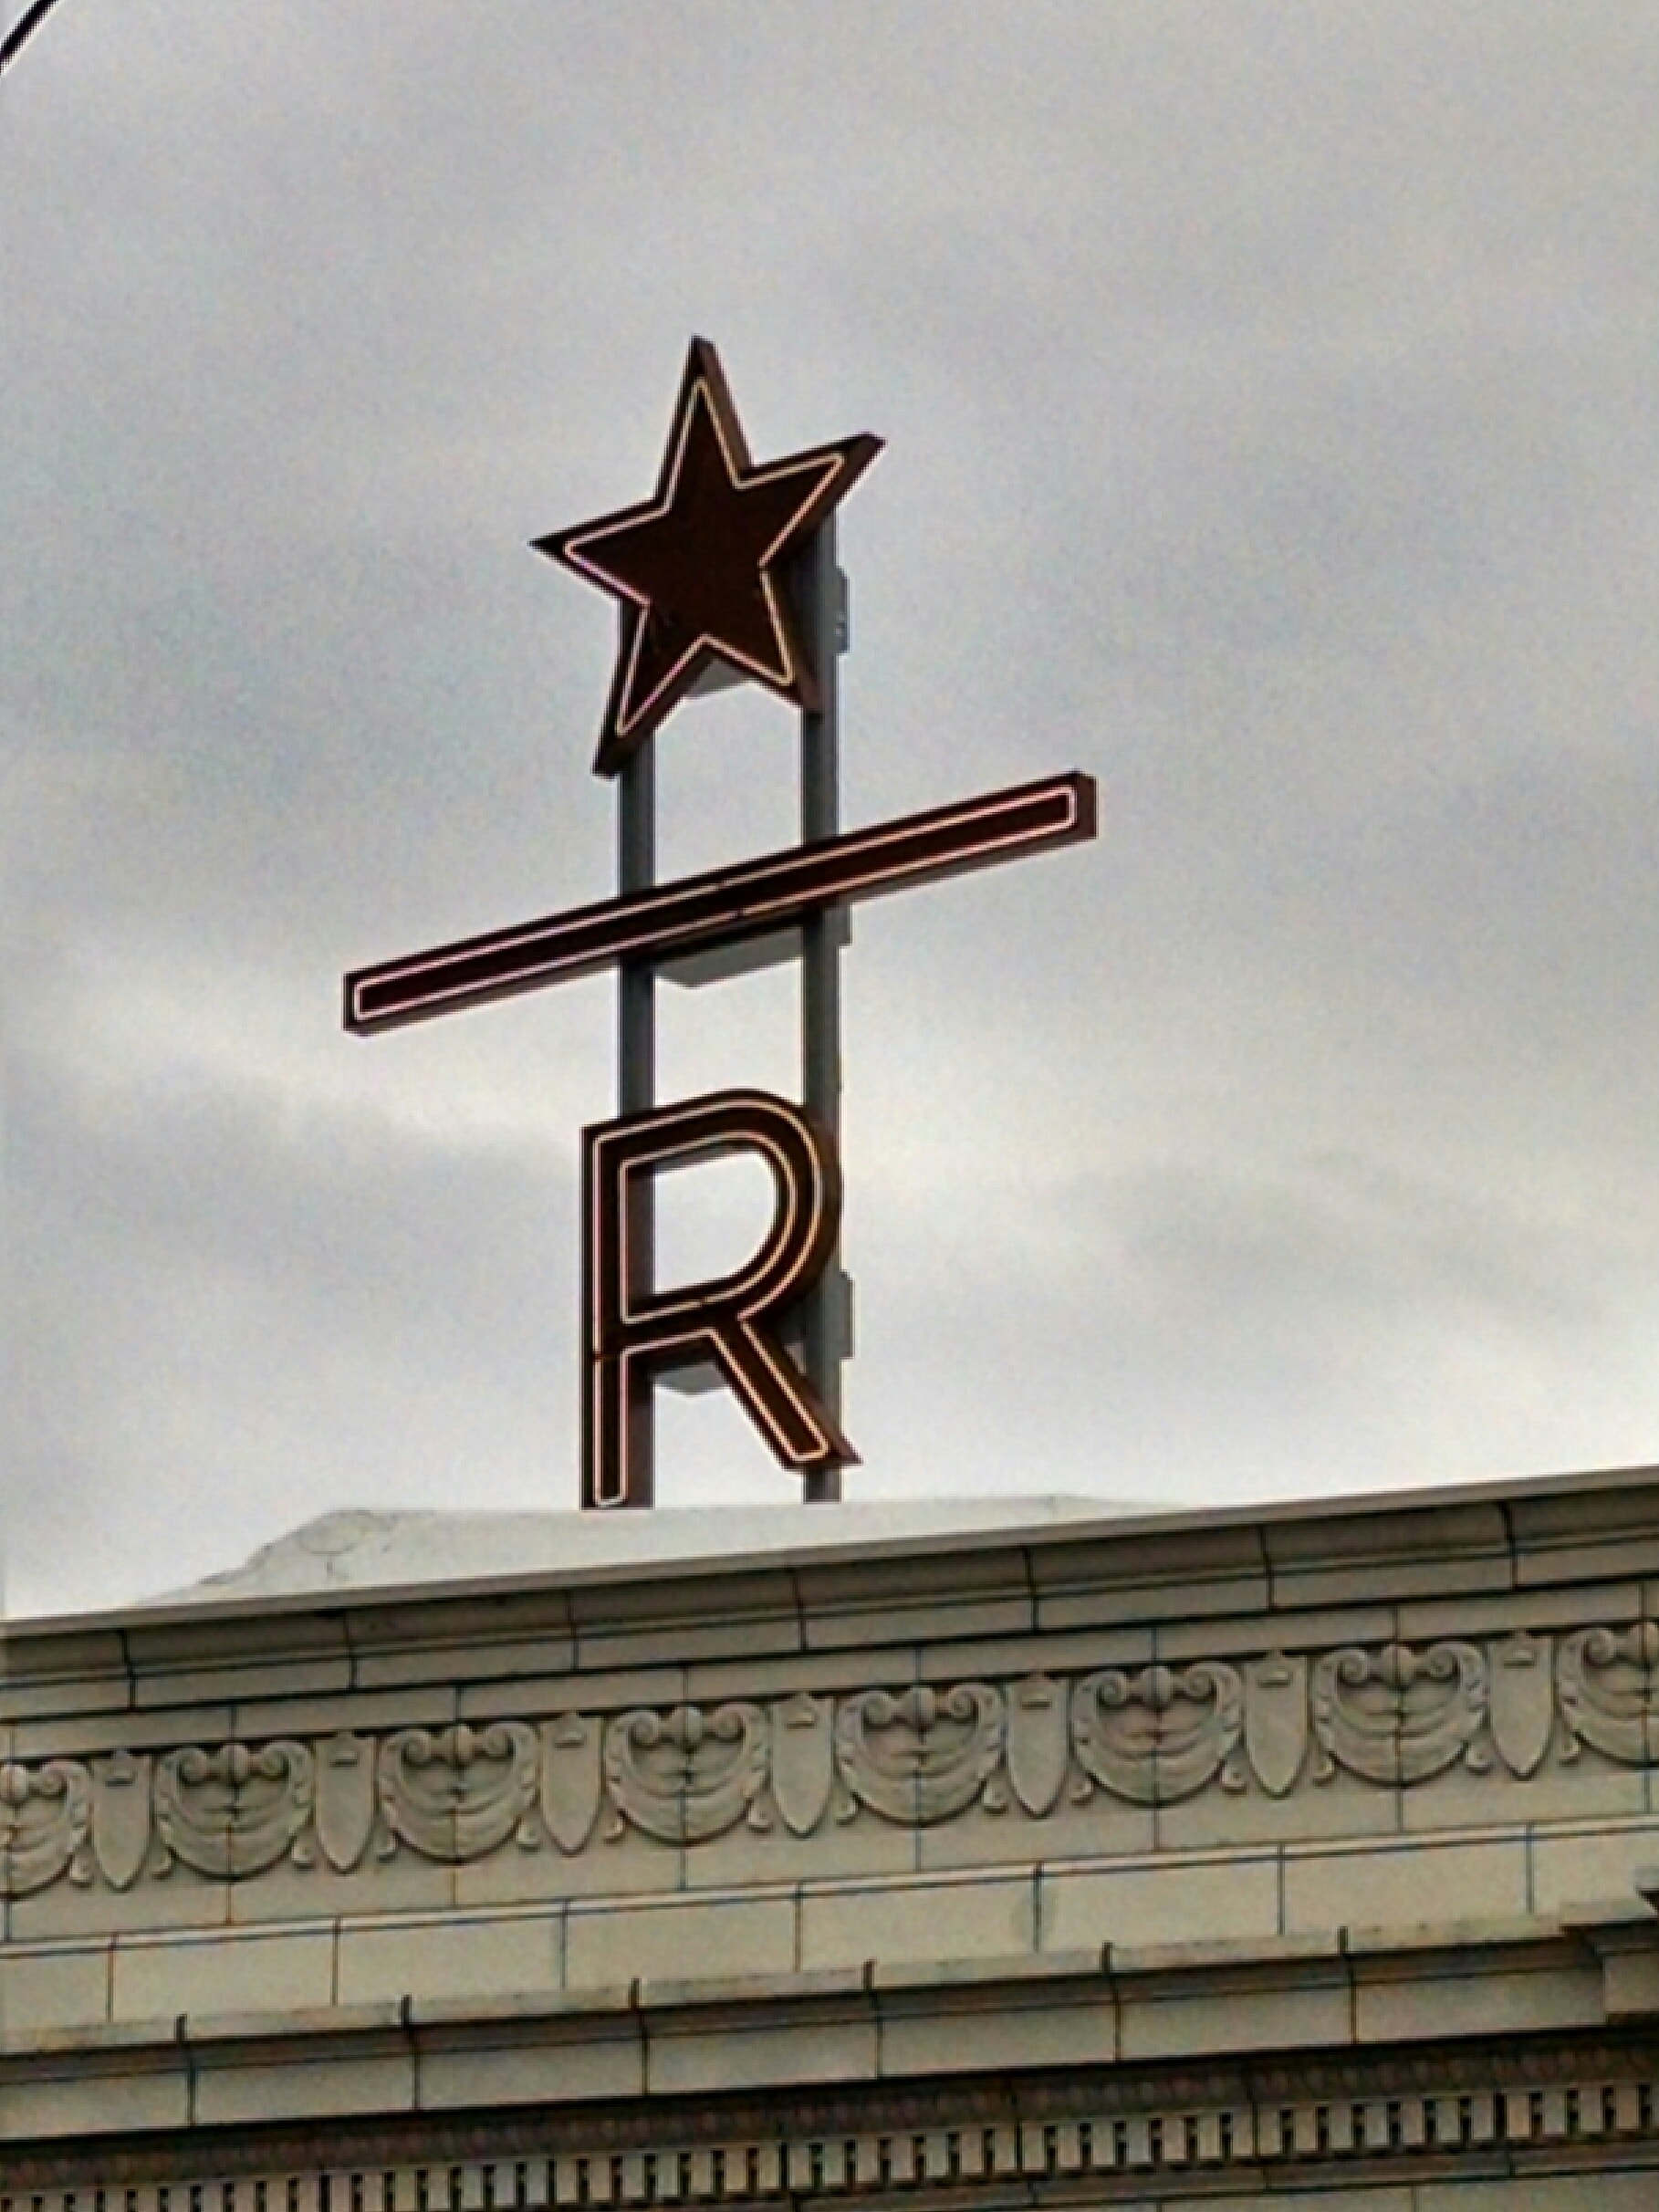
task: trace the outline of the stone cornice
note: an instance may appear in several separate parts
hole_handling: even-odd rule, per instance
[[[418,2198],[435,2207],[489,2202],[485,2173],[527,2158],[551,2162],[527,2202],[664,2205],[783,2194],[868,2195],[892,2186],[1157,2175],[1163,2189],[1226,2171],[1452,2162],[1614,2145],[1659,2160],[1659,1931],[1651,1921],[1577,1929],[1540,1923],[1426,1930],[1408,1947],[1380,1938],[1239,1944],[780,1977],[772,1981],[660,1985],[484,2005],[408,2003],[305,2017],[180,2019],[0,2044],[0,2135],[19,2146],[5,2162],[0,2212],[61,2212],[57,2190],[213,2177],[315,2187],[322,2172],[367,2177],[380,2203],[381,2181],[442,2167]]]
[[[1659,1469],[1424,1492],[1047,1525],[1017,1533],[977,1529],[921,1547],[903,1540],[746,1560],[644,1563],[444,1588],[341,1591],[12,1623],[0,1630],[0,1721],[10,1714],[147,1706],[262,1696],[280,1679],[328,1692],[513,1675],[526,1661],[581,1674],[659,1663],[671,1651],[683,1664],[755,1653],[836,1653],[883,1642],[1025,1634],[1254,1612],[1268,1613],[1561,1587],[1601,1577],[1659,1576]]]

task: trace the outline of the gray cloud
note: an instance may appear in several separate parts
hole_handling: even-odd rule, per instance
[[[569,1503],[574,1461],[574,1143],[609,1105],[609,1002],[597,986],[363,1046],[335,1027],[344,966],[599,893],[610,873],[610,799],[586,773],[611,640],[609,610],[525,550],[527,537],[644,488],[690,331],[718,339],[759,452],[869,425],[890,447],[844,518],[856,646],[847,668],[846,809],[862,819],[1075,762],[1103,779],[1100,847],[861,913],[847,979],[849,1237],[864,1330],[850,1396],[866,1491],[1075,1486],[1196,1497],[1640,1458],[1651,1450],[1659,1226],[1653,997],[1659,570],[1659,28],[1645,7],[1204,5],[1184,0],[777,0],[767,9],[80,0],[57,11],[1,94],[1,710],[11,1404],[4,1505],[13,1602],[71,1602],[179,1581],[331,1504]],[[788,836],[788,717],[732,697],[687,709],[663,746],[673,864]],[[790,1079],[788,994],[777,980],[673,1002],[664,1056],[672,1085]],[[780,1483],[728,1406],[674,1401],[663,1418],[671,1493],[777,1496]],[[687,1235],[742,1236],[741,1194],[708,1192]]]

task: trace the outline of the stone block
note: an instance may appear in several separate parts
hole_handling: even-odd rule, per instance
[[[1628,1901],[1635,1895],[1637,1873],[1659,1862],[1659,1818],[1618,1822],[1603,1821],[1579,1827],[1539,1830],[1529,1841],[1532,1906],[1539,1914],[1559,1915],[1567,1909],[1610,1901]]]
[[[139,1710],[164,1710],[176,1704],[186,1704],[329,1698],[351,1686],[350,1661],[344,1654],[263,1664],[254,1662],[135,1675],[134,1702]]]
[[[937,1551],[921,1547],[898,1554],[831,1563],[803,1563],[795,1572],[801,1594],[805,1645],[809,1651],[1021,1636],[1036,1627],[1023,1549],[1001,1539],[951,1548],[949,1575],[940,1575]]]
[[[192,2118],[192,2085],[184,2054],[177,2050],[149,2065],[90,2068],[41,2064],[26,2077],[0,2078],[0,2142],[55,2141],[76,2144],[102,2136],[187,2127]]]
[[[1395,1608],[1381,1604],[1250,1612],[1240,1615],[1159,1622],[1154,1632],[1154,1657],[1175,1666],[1209,1659],[1248,1660],[1271,1653],[1312,1654],[1352,1643],[1385,1643],[1395,1635]]]
[[[1328,1944],[1265,1967],[1226,1962],[1197,1965],[1184,1972],[1133,1972],[1134,1953],[1112,1954],[1111,1971],[1119,2006],[1121,2054],[1124,2061],[1197,2058],[1228,2052],[1347,2047],[1351,2033],[1351,2000],[1347,1964]]]
[[[1272,1577],[1272,1603],[1275,1610],[1387,1603],[1457,1592],[1505,1591],[1515,1584],[1508,1526],[1498,1503],[1465,1501],[1404,1506],[1380,1501],[1375,1508],[1310,1514],[1306,1507],[1278,1508],[1264,1520],[1263,1533]]]
[[[574,1904],[569,1908],[565,1984],[573,1990],[633,1980],[708,1980],[787,1973],[796,1963],[796,1906],[792,1892],[764,1895],[710,1894],[668,1903],[641,1901],[624,1905]]]
[[[655,2095],[697,2095],[800,2083],[874,2079],[878,2065],[878,2029],[872,2009],[866,2000],[853,2000],[836,2008],[816,2008],[809,2021],[787,2014],[770,2017],[764,2007],[752,2012],[666,2017],[651,2021],[647,2050],[647,2087]]]
[[[14,1737],[16,1757],[29,1759],[54,1758],[89,1758],[118,1750],[160,1751],[190,1745],[218,1746],[233,1736],[233,1707],[228,1704],[137,1712],[129,1710],[68,1715],[17,1723]]]
[[[434,1684],[394,1690],[354,1690],[345,1695],[245,1701],[234,1708],[234,1726],[225,1732],[248,1744],[284,1736],[325,1739],[340,1733],[388,1731],[408,1727],[443,1728],[457,1719],[458,1692],[453,1684]]]
[[[511,1711],[510,1706],[497,1707],[490,1692],[497,1685],[510,1696],[516,1683],[572,1679],[577,1662],[574,1639],[569,1636],[515,1640],[499,1635],[456,1642],[412,1640],[409,1643],[358,1650],[353,1663],[354,1685],[364,1691],[433,1685],[455,1686],[460,1692],[462,1717],[467,1716],[469,1696],[473,1711],[489,1707],[493,1714]]]
[[[1040,1876],[1042,1947],[1046,1950],[1096,1948],[1104,1945],[1170,1944],[1276,1935],[1280,1927],[1279,1868],[1275,1852],[1228,1853],[1106,1868],[1046,1867]]]
[[[315,2009],[333,2002],[334,1937],[332,1929],[312,1927],[248,1935],[165,1934],[117,1939],[112,1960],[111,2014],[116,2020],[144,2021],[174,2019],[181,2015],[208,2016]]]
[[[1195,1796],[1156,1809],[1154,1842],[1160,1851],[1183,1852],[1344,1838],[1391,1837],[1398,1833],[1402,1816],[1402,1791],[1372,1783],[1339,1769],[1323,1782],[1314,1779],[1315,1746],[1309,1743],[1298,1780],[1283,1796],[1271,1796],[1250,1772],[1243,1790],[1210,1786]]]
[[[1650,1909],[1643,1907],[1643,1922],[1590,1927],[1581,1932],[1600,1960],[1604,2014],[1611,2023],[1659,2016],[1659,1931]]]
[[[874,1686],[892,1689],[908,1686],[918,1677],[918,1653],[914,1644],[895,1643],[873,1648],[859,1645],[819,1652],[797,1652],[786,1656],[708,1660],[694,1662],[685,1669],[685,1696],[691,1702],[708,1704],[729,1699],[785,1700],[802,1694],[822,1696],[860,1691]]]
[[[1286,2212],[1422,2212],[1423,2201],[1409,2184],[1377,2182],[1356,2175],[1354,2181],[1334,2188],[1297,2189],[1282,2193]],[[1194,2212],[1268,2212],[1282,2192],[1255,2188],[1240,2193],[1212,2194],[1206,2190],[1194,2201]],[[1146,2212],[1186,2212],[1186,2207],[1178,2200],[1165,2197],[1146,2207]],[[1456,2212],[1468,2212],[1459,2196]],[[1493,2212],[1493,2207],[1482,2207],[1478,2212]]]
[[[120,1710],[131,1707],[132,1690],[126,1647],[118,1630],[60,1626],[0,1626],[0,1722],[9,1723],[65,1714]]]
[[[669,1570],[650,1579],[573,1586],[569,1594],[579,1669],[585,1673],[753,1654],[767,1655],[799,1651],[803,1640],[794,1577],[786,1570],[758,1566],[746,1571],[724,1572],[704,1561],[693,1578]]]
[[[30,1895],[10,1900],[8,1938],[16,1942],[42,1941],[57,1937],[99,1936],[169,1928],[208,1929],[227,1925],[230,1918],[230,1884],[175,1863],[163,1878],[141,1874],[127,1891],[115,1891],[98,1880],[83,1887],[65,1879]]]
[[[224,1614],[180,1612],[133,1617],[124,1632],[133,1678],[133,1706],[139,1709],[331,1695],[351,1688],[350,1653],[343,1620],[339,1615],[239,1607]]]
[[[1054,1988],[956,1990],[878,1990],[875,1999],[881,2022],[880,2063],[885,2079],[961,2071],[1002,2072],[1013,2068],[1111,2065],[1120,2057],[1117,2007],[1111,1986],[1101,1974],[1090,1984],[1068,1983]]]
[[[1324,1852],[1287,1848],[1284,1854],[1284,1913],[1287,1930],[1315,1932],[1343,1927],[1404,1930],[1452,1922],[1518,1916],[1529,1910],[1527,1848],[1523,1836],[1475,1841],[1435,1842],[1409,1847],[1372,1845]]]
[[[468,1909],[505,1904],[559,1902],[578,1898],[601,1899],[675,1894],[684,1887],[687,1849],[625,1827],[618,1834],[609,1806],[600,1806],[585,1846],[569,1854],[544,1832],[536,1849],[508,1846],[454,1868],[455,1903]]]
[[[413,1590],[352,1605],[349,1616],[355,1686],[365,1690],[423,1684],[464,1684],[569,1673],[574,1666],[576,1651],[566,1590],[541,1581],[529,1587],[474,1585],[448,1591]]]
[[[496,1719],[553,1717],[569,1714],[606,1715],[636,1707],[664,1710],[686,1702],[686,1669],[677,1664],[557,1675],[537,1672],[527,1674],[522,1679],[461,1684],[459,1693],[460,1716],[478,1726]]]
[[[1584,2171],[1509,2176],[1505,2178],[1424,2180],[1417,2183],[1414,2212],[1653,2212],[1659,2196],[1659,2177],[1650,2166],[1647,2171]],[[1366,2204],[1362,2212],[1372,2212]]]
[[[349,2061],[325,2057],[308,2061],[256,2048],[244,2054],[196,2054],[194,2118],[197,2127],[303,2121],[373,2113],[392,2114],[414,2110],[416,2102],[416,2061],[405,2037],[390,2037],[377,2049],[354,2049]]]
[[[103,2023],[110,2015],[110,1946],[105,1942],[85,1944],[12,1949],[0,1953],[0,2037],[12,2037],[46,2030]]]
[[[1627,1580],[1548,1587],[1531,1587],[1500,1594],[1472,1594],[1403,1602],[1397,1609],[1399,1637],[1407,1642],[1444,1638],[1471,1638],[1477,1641],[1506,1636],[1520,1631],[1540,1633],[1597,1624],[1621,1625],[1641,1617],[1643,1591],[1640,1582]]]
[[[1224,1521],[1202,1526],[1131,1529],[1090,1540],[1060,1538],[1030,1548],[1031,1570],[1037,1593],[1037,1625],[1045,1632],[1221,1615],[1239,1616],[1266,1610],[1269,1590],[1259,1531],[1247,1522]]]
[[[423,2048],[421,2053],[421,2102],[423,2110],[444,2110],[509,2103],[572,2103],[587,2097],[641,2097],[646,2090],[646,2058],[636,2029],[626,2035],[586,2035],[582,2038],[524,2038],[464,2050]]]
[[[933,1683],[975,1679],[1010,1682],[1036,1675],[1082,1674],[1105,1666],[1140,1667],[1154,1657],[1154,1627],[1150,1624],[1130,1624],[922,1645],[916,1654],[918,1678]]]
[[[1424,2040],[1447,2036],[1498,2036],[1601,2027],[1604,2023],[1601,1968],[1595,1957],[1581,1946],[1541,1943],[1522,1946],[1468,1946],[1400,1956],[1381,1953],[1351,1958],[1355,2033],[1361,2041]]]
[[[1036,1948],[1035,1879],[1025,1873],[1013,1876],[975,1874],[868,1885],[814,1885],[803,1889],[800,1898],[800,1965],[807,1969],[905,1960],[946,1961],[999,1956]]]
[[[483,2108],[518,2103],[550,2103],[605,2098],[637,2098],[645,2092],[645,2043],[637,2013],[496,2024],[463,2031],[423,2030],[419,2038],[421,2102],[424,2110]]]
[[[1038,1818],[1027,1812],[1005,1778],[998,1778],[1008,1800],[1001,1810],[991,1810],[982,1800],[954,1819],[917,1831],[917,1858],[920,1870],[929,1873],[978,1867],[1034,1868],[1046,1862],[1140,1856],[1155,1848],[1156,1833],[1154,1811],[1096,1789],[1080,1802],[1073,1793],[1081,1782],[1073,1773],[1052,1809]]]
[[[263,1873],[228,1885],[229,1907],[233,1925],[250,1927],[292,1921],[443,1910],[455,1904],[456,1868],[444,1862],[430,1861],[406,1849],[391,1857],[381,1857],[371,1840],[356,1863],[343,1873],[335,1868],[319,1847],[305,1865],[287,1858]]]
[[[555,1991],[561,1983],[562,1912],[557,1908],[549,1912],[409,1916],[388,1922],[347,1922],[339,1930],[338,2002],[342,2005],[394,2002],[402,1999],[512,1997],[521,1993]]]
[[[914,1872],[918,1855],[918,1831],[864,1810],[850,1821],[837,1819],[831,1806],[806,1835],[793,1834],[775,1806],[764,1831],[741,1821],[721,1836],[685,1847],[682,1877],[687,1889],[736,1888],[838,1879],[876,1879]]]
[[[1630,1474],[1585,1477],[1544,1492],[1518,1493],[1508,1504],[1516,1543],[1518,1584],[1523,1587],[1591,1580],[1617,1581],[1633,1575],[1659,1574],[1659,1481],[1651,1469],[1632,1477]]]
[[[1566,1762],[1553,1750],[1532,1775],[1523,1778],[1513,1774],[1496,1758],[1483,1773],[1462,1764],[1398,1792],[1406,1831],[1428,1832],[1439,1828],[1513,1830],[1525,1824],[1578,1819],[1617,1820],[1642,1813],[1646,1806],[1646,1777],[1642,1771],[1622,1768],[1587,1748],[1575,1761]]]

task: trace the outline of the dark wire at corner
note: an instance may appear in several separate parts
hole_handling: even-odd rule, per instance
[[[4,71],[16,57],[31,35],[35,32],[56,4],[56,0],[34,0],[14,27],[0,39],[0,71]]]

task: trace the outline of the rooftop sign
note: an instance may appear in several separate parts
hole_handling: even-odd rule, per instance
[[[839,1269],[839,914],[850,902],[1095,837],[1094,783],[1075,771],[850,832],[838,830],[836,671],[845,588],[834,558],[834,508],[882,449],[874,436],[858,435],[756,466],[714,347],[694,339],[652,499],[537,541],[537,548],[618,600],[619,651],[593,767],[619,785],[618,896],[361,969],[345,977],[345,1027],[368,1035],[614,965],[620,973],[619,1116],[584,1132],[584,1506],[600,1508],[650,1505],[653,1493],[652,1390],[659,1378],[712,1378],[731,1390],[782,1465],[801,1474],[809,1498],[839,1496],[839,1468],[858,1457],[840,1425],[840,1370],[850,1345],[850,1288]],[[683,698],[719,681],[756,681],[798,706],[801,720],[802,843],[667,884],[655,882],[652,740]],[[687,955],[736,948],[736,966],[770,956],[782,945],[802,972],[802,1101],[744,1089],[661,1105],[654,1097],[654,985]],[[749,1152],[768,1165],[777,1195],[772,1225],[748,1262],[725,1278],[663,1288],[655,1281],[652,1185],[660,1172],[732,1152]]]

